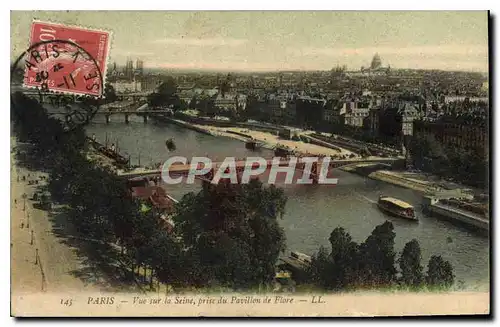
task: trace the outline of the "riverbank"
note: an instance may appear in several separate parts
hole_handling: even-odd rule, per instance
[[[435,176],[419,172],[413,172],[393,170],[387,170],[378,164],[364,164],[352,165],[339,168],[344,171],[387,183],[416,191],[422,194],[431,195],[444,192],[449,193],[457,192],[457,194],[470,189],[462,185],[455,185],[451,187],[443,188],[444,181]]]
[[[434,186],[432,182],[414,178],[408,176],[408,173],[401,171],[390,171],[381,169],[374,164],[360,164],[358,165],[353,165],[340,168],[341,170],[384,182],[416,191],[421,193],[430,194],[438,191],[438,188]]]
[[[429,194],[434,193],[440,190],[440,188],[436,186],[432,182],[420,180],[406,176],[405,177],[405,172],[396,172],[383,170],[379,170],[369,174],[367,177],[395,185],[407,188],[423,193]]]
[[[270,133],[235,127],[219,128],[221,127],[204,126],[210,131],[217,134],[235,138],[244,141],[248,140],[234,133],[242,133],[248,135],[256,141],[264,145],[264,147],[271,149],[279,145],[286,146],[300,154],[305,155],[332,156],[330,157],[351,156],[353,152],[340,148],[330,148],[323,146],[304,142],[285,139]]]
[[[267,132],[238,127],[220,127],[208,125],[204,125],[187,122],[179,119],[172,118],[168,118],[168,121],[176,124],[208,135],[225,137],[245,142],[252,139],[260,143],[261,147],[272,150],[279,145],[286,146],[297,153],[303,155],[311,155],[324,156],[339,157],[343,156],[348,157],[353,155],[357,156],[352,152],[339,147],[331,148],[295,140],[283,139],[277,135]],[[246,137],[242,135],[248,135]]]

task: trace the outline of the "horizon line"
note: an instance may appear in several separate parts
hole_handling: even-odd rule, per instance
[[[328,72],[338,67],[342,67],[342,65],[335,65],[330,68],[318,69],[276,69],[254,70],[230,69],[221,69],[199,68],[183,68],[177,67],[145,66],[143,70],[155,70],[193,72],[211,72],[216,73],[221,72],[228,73],[232,72],[237,73],[244,73],[248,74],[255,73],[259,74],[266,73],[295,72]],[[461,70],[438,68],[409,68],[395,67],[391,66],[390,71],[403,71],[407,70],[412,71],[440,71],[447,72],[470,73],[489,74],[491,67],[487,70]],[[350,73],[361,72],[361,70],[348,69],[344,72]],[[108,73],[111,65],[117,61],[108,61],[107,68]],[[17,58],[11,59],[10,67],[14,64]],[[117,66],[123,67],[126,65],[117,63]]]
[[[329,72],[336,67],[320,69],[278,69],[256,70],[228,69],[193,68],[165,67],[160,67],[156,66],[152,67],[147,65],[144,69],[153,70],[163,70],[180,71],[203,72],[222,72],[255,73],[268,73],[291,72]],[[483,70],[458,70],[454,69],[432,68],[400,68],[391,66],[390,71],[403,71],[407,70],[414,71],[436,71],[453,72],[476,73],[489,74],[490,69],[485,71]],[[361,70],[348,69],[344,72],[350,73],[361,72]]]

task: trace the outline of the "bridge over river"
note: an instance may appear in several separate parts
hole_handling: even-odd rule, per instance
[[[149,115],[153,115],[166,114],[171,113],[167,110],[139,110],[143,107],[141,107],[136,110],[130,110],[98,111],[95,115],[104,115],[106,123],[109,124],[111,121],[111,117],[112,115],[116,116],[120,115],[124,117],[124,121],[127,125],[130,121],[130,115],[139,115],[143,117],[144,123],[147,123]]]
[[[373,163],[379,163],[391,165],[401,164],[405,160],[402,158],[381,158],[370,158],[337,159],[330,159],[328,170],[328,172],[333,169],[349,165]],[[141,167],[129,171],[121,170],[117,171],[118,176],[127,179],[142,177],[157,177],[162,175],[162,168],[154,169],[149,169]],[[176,175],[184,175],[188,173],[191,168],[191,163],[174,163],[169,168],[169,174]],[[235,164],[237,171],[242,171],[245,167],[249,167],[251,163],[247,163],[247,159],[242,160],[235,160]],[[312,175],[313,181],[318,174],[317,172],[321,171],[323,162],[320,160],[317,165],[313,164]],[[300,160],[298,160],[295,166],[295,169],[304,171],[305,167],[305,163]],[[279,160],[279,165],[284,167],[290,164],[290,159]],[[212,162],[212,169],[219,169],[224,162]],[[266,169],[270,169],[273,163],[273,159],[266,159]],[[252,169],[258,168],[257,164],[253,163]],[[199,166],[200,170],[203,167]]]

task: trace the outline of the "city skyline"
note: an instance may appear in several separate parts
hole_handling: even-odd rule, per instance
[[[113,33],[109,61],[124,65],[127,58],[144,60],[144,68],[182,70],[258,72],[310,70],[328,70],[338,65],[346,65],[349,70],[359,70],[362,66],[368,67],[375,53],[380,55],[383,65],[396,69],[431,69],[488,72],[488,17],[486,11],[464,12],[208,12],[144,12],[131,14],[127,12],[58,12],[59,22],[74,25],[107,30]],[[11,58],[21,53],[27,42],[31,21],[36,18],[42,20],[52,12],[30,12],[12,11],[11,15],[12,37]]]

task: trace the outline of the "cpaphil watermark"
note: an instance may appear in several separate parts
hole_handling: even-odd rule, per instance
[[[249,157],[244,160],[238,160],[233,157],[227,157],[221,162],[214,162],[210,159],[206,157],[194,157],[189,160],[185,157],[175,156],[168,159],[163,165],[161,171],[162,180],[167,184],[178,184],[184,182],[188,184],[193,184],[197,178],[217,185],[222,179],[234,184],[244,184],[249,183],[251,179],[258,178],[264,183],[263,177],[267,177],[268,184],[276,184],[279,176],[284,177],[283,184],[311,184],[334,185],[338,183],[338,178],[333,178],[328,176],[330,171],[330,157],[289,157],[285,159],[278,157],[271,159],[267,159],[260,157]]]

